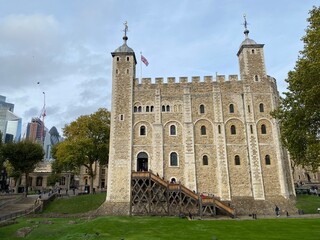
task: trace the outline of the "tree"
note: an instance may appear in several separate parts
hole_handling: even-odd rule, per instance
[[[65,140],[54,147],[53,151],[53,155],[56,160],[55,167],[61,170],[66,170],[77,171],[82,166],[86,167],[89,177],[90,175],[90,188],[93,189],[93,180],[96,174],[96,170],[94,166],[99,163],[102,165],[106,164],[108,160],[109,146],[110,120],[110,112],[101,107],[98,111],[90,115],[85,115],[81,116],[76,120],[65,126],[63,130]]]
[[[8,143],[3,146],[3,157],[9,161],[15,172],[20,172],[25,175],[25,194],[27,197],[28,191],[28,179],[29,173],[31,173],[39,162],[43,159],[44,153],[42,146],[36,143],[33,143],[29,141],[22,141],[15,143]]]
[[[281,126],[281,137],[290,154],[296,165],[309,166],[315,171],[320,165],[320,78],[320,7],[314,7],[309,13],[310,17],[308,19],[309,25],[306,30],[306,35],[301,39],[304,43],[304,48],[300,53],[294,69],[288,73],[288,77],[286,81],[288,84],[288,92],[285,92],[285,97],[281,99],[280,106],[276,111],[272,113],[275,118],[279,119]]]

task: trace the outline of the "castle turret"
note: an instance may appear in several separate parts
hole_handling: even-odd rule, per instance
[[[244,33],[245,35],[245,40],[241,44],[239,50],[237,54],[239,61],[240,70],[240,74],[241,80],[250,82],[253,81],[257,82],[262,81],[266,76],[266,70],[265,65],[263,48],[264,44],[258,44],[253,40],[249,38],[249,31],[247,28],[247,23],[246,18],[244,23],[245,29]]]
[[[131,191],[130,186],[132,152],[132,110],[133,88],[135,76],[136,57],[134,52],[131,48],[127,46],[127,29],[128,31],[127,23],[124,23],[125,27],[124,32],[125,34],[123,38],[124,42],[123,45],[116,49],[112,54],[112,96],[111,119],[109,154],[108,179],[107,197],[106,201],[108,213],[118,215],[128,215],[130,210],[130,195]]]

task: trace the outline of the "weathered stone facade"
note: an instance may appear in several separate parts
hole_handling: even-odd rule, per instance
[[[113,61],[113,74],[110,152],[107,198],[105,208],[109,214],[130,213],[128,208],[130,200],[130,175],[132,171],[151,170],[170,182],[173,178],[194,191],[209,193],[233,205],[239,214],[256,213],[273,213],[274,205],[278,204],[283,209],[293,210],[294,189],[289,161],[280,143],[279,124],[269,113],[277,107],[279,97],[275,79],[266,74],[263,46],[248,38],[248,30],[245,30],[246,37],[237,53],[240,69],[240,80],[237,75],[223,76],[206,76],[202,79],[193,76],[190,80],[186,77],[180,77],[178,83],[174,77],[166,80],[157,77],[153,82],[150,78],[135,79],[136,60],[134,51],[126,45],[127,37],[124,37],[124,44],[112,53]],[[116,209],[119,205],[123,209]]]

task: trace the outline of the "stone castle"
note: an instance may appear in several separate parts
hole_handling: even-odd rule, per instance
[[[158,176],[168,182],[179,182],[194,192],[214,196],[234,207],[238,214],[258,213],[265,214],[273,213],[275,204],[288,211],[294,211],[293,203],[295,194],[290,165],[286,152],[281,146],[279,124],[269,113],[278,107],[279,96],[275,79],[266,74],[263,45],[257,43],[248,36],[249,32],[245,21],[245,38],[237,52],[240,70],[240,79],[237,75],[223,76],[206,76],[202,79],[198,77],[180,77],[178,82],[175,78],[157,78],[152,82],[150,78],[136,79],[136,67],[137,61],[135,53],[127,44],[127,24],[125,28],[124,43],[112,53],[112,93],[110,147],[107,190],[105,209],[108,214],[129,215],[132,207],[131,200],[132,193],[131,176],[132,172],[151,171]]]

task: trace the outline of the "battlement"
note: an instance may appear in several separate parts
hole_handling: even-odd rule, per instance
[[[188,77],[179,77],[177,82],[175,77],[169,77],[165,78],[159,77],[155,78],[154,81],[150,78],[141,78],[143,79],[136,78],[135,81],[135,85],[139,85],[140,84],[145,86],[150,85],[174,84],[179,84],[196,83],[194,84],[203,83],[209,83],[216,82],[220,83],[225,82],[239,81],[238,75],[230,75],[226,77],[225,75],[216,75],[216,76],[215,80],[213,76],[205,76],[202,78],[199,76],[192,76],[190,82]]]

